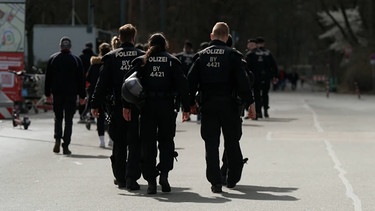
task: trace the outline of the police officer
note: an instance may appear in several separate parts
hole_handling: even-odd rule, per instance
[[[229,28],[227,24],[223,22],[219,22],[214,25],[210,36],[211,40],[209,47],[197,53],[197,57],[190,70],[188,76],[190,92],[191,113],[196,113],[196,108],[194,100],[195,93],[199,90],[201,98],[200,102],[202,118],[201,121],[201,136],[205,142],[206,158],[206,176],[211,185],[212,192],[217,193],[222,192],[222,180],[220,170],[219,150],[220,136],[220,131],[223,131],[225,151],[227,155],[228,169],[227,188],[233,188],[241,178],[243,163],[243,158],[239,142],[242,134],[241,124],[242,120],[240,116],[239,108],[236,96],[240,96],[242,100],[249,104],[249,117],[255,118],[255,108],[252,102],[250,85],[248,77],[242,65],[242,54],[226,45],[229,34]]]
[[[269,116],[268,112],[269,106],[269,93],[271,81],[276,84],[277,80],[278,70],[276,62],[270,51],[264,47],[265,41],[263,37],[257,37],[255,40],[256,48],[249,50],[245,57],[246,62],[247,61],[249,69],[254,73],[255,77],[254,89],[254,93],[256,108],[257,118],[263,118],[262,107],[264,112],[264,117],[268,118]],[[252,43],[255,41],[252,38],[249,42],[248,46],[254,46]]]
[[[156,178],[160,173],[159,182],[163,192],[170,192],[171,188],[168,179],[168,173],[173,169],[173,165],[175,154],[175,148],[174,139],[176,124],[176,113],[174,109],[174,98],[177,92],[181,98],[183,109],[183,121],[187,120],[189,116],[188,89],[188,82],[182,70],[180,61],[166,51],[167,47],[167,41],[163,34],[159,33],[155,33],[149,38],[148,49],[145,55],[137,58],[133,62],[133,71],[135,71],[142,84],[145,97],[145,101],[141,109],[140,128],[140,133],[142,145],[142,171],[144,179],[148,181],[148,185],[147,194],[156,194],[157,190]],[[157,147],[160,152],[159,158],[160,162],[156,165],[157,151]]]
[[[47,102],[53,102],[53,108],[55,116],[54,121],[54,131],[55,145],[52,152],[59,153],[60,151],[61,138],[65,142],[62,143],[63,153],[69,155],[71,152],[68,147],[71,141],[72,129],[72,123],[76,108],[77,94],[80,98],[80,104],[83,105],[85,101],[84,73],[82,63],[79,57],[76,56],[71,53],[71,40],[67,37],[62,37],[60,41],[60,47],[61,51],[51,55],[48,61],[45,79],[45,95],[47,98]],[[64,130],[62,124],[63,118],[65,123]]]
[[[139,125],[138,121],[139,111],[133,108],[132,117],[132,121],[128,122],[125,119],[123,114],[128,113],[132,106],[122,100],[121,90],[125,74],[130,70],[132,60],[137,57],[144,54],[144,52],[134,47],[136,32],[136,28],[130,24],[125,24],[119,28],[119,38],[122,43],[120,47],[108,53],[102,58],[103,64],[103,68],[101,72],[91,101],[92,113],[95,117],[99,117],[99,107],[106,101],[106,97],[113,94],[114,98],[114,104],[110,113],[110,119],[108,131],[110,136],[114,143],[113,145],[111,159],[113,173],[115,177],[115,183],[120,188],[126,188],[130,190],[137,190],[141,188],[136,181],[140,178],[141,172],[139,164],[140,160],[140,146],[138,130]]]

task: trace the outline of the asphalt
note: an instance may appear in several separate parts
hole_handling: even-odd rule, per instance
[[[200,125],[196,120],[196,116],[192,116],[192,121],[182,123],[180,115],[177,121],[176,146],[179,156],[169,177],[172,193],[162,193],[159,185],[157,195],[146,195],[147,182],[140,178],[141,190],[132,192],[114,186],[109,157],[111,153],[111,148],[100,149],[95,125],[88,131],[83,124],[78,124],[78,115],[75,116],[71,148],[73,154],[69,156],[53,153],[53,115],[52,111],[26,114],[30,117],[31,124],[28,130],[12,126],[11,120],[0,120],[0,210],[164,210],[313,210],[332,210],[349,211],[374,210],[375,204],[375,161],[374,157],[375,147],[375,96],[363,95],[360,99],[354,94],[330,94],[328,99],[324,93],[306,87],[295,92],[289,91],[270,91],[270,119],[243,120],[243,132],[241,143],[243,154],[250,159],[245,166],[241,180],[234,189],[223,188],[223,193],[217,194],[211,192],[210,185],[205,177],[205,158],[204,145],[199,133]]]

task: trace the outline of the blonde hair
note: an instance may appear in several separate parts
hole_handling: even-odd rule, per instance
[[[112,50],[120,47],[121,45],[120,39],[116,36],[114,36],[111,41],[111,44]]]

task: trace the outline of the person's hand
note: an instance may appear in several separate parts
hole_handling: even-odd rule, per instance
[[[253,120],[256,119],[256,116],[255,103],[253,103],[249,106],[248,111],[248,112],[247,116]]]
[[[127,108],[123,108],[123,113],[122,111],[123,115],[123,118],[127,121],[131,121],[131,110]]]
[[[183,112],[182,115],[182,122],[188,121],[190,118],[190,113],[188,112]]]
[[[195,116],[198,112],[197,109],[197,105],[196,104],[192,106],[190,106],[190,112],[191,114],[195,114]]]
[[[96,118],[100,117],[99,116],[99,109],[91,109],[91,114]]]

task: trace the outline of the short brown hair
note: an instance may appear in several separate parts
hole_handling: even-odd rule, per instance
[[[217,22],[214,26],[212,30],[212,34],[217,37],[219,37],[228,36],[229,32],[229,25],[228,27],[227,23],[223,22]]]
[[[134,39],[137,32],[136,27],[135,27],[131,24],[125,24],[119,28],[119,33],[120,37],[119,37],[122,43],[127,42],[133,42]]]

